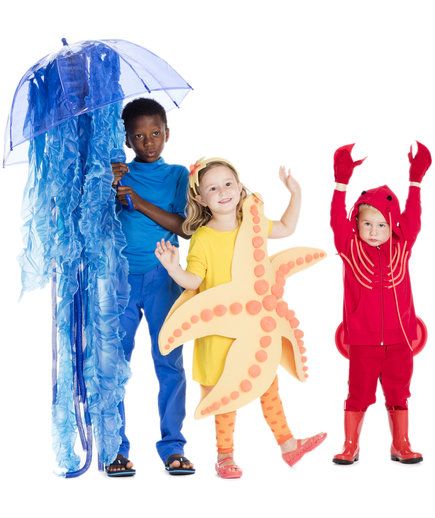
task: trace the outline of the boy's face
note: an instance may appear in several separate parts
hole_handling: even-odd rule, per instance
[[[373,207],[365,207],[360,210],[358,216],[358,229],[360,238],[370,246],[379,246],[388,241],[390,234],[390,228],[381,212]]]
[[[126,133],[126,145],[134,151],[136,155],[136,159],[141,162],[151,163],[159,159],[165,144],[169,137],[169,129],[167,128],[159,115],[141,115],[132,120]]]

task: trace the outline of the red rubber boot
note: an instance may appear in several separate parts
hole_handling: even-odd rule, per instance
[[[405,464],[412,464],[420,462],[424,459],[420,453],[412,452],[408,436],[408,410],[399,410],[391,409],[388,410],[390,427],[393,439],[391,447],[391,459]]]
[[[365,412],[361,411],[345,411],[344,427],[345,429],[345,440],[342,453],[338,454],[333,457],[333,462],[342,465],[350,465],[357,461],[359,457],[359,437]]]

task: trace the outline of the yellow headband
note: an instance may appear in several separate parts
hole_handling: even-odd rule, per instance
[[[219,157],[213,157],[209,158],[203,157],[199,159],[194,164],[190,166],[189,181],[189,185],[192,190],[198,193],[197,187],[199,187],[199,173],[211,163],[214,162],[220,162],[229,166],[232,170],[236,171],[235,167],[227,160]]]

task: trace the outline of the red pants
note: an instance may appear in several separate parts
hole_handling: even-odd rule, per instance
[[[410,385],[413,369],[413,354],[406,343],[381,346],[352,345],[349,348],[349,393],[345,405],[345,410],[352,411],[365,411],[367,407],[376,401],[376,391],[378,378],[380,380],[384,394],[387,408],[407,409],[407,399],[410,395]]]

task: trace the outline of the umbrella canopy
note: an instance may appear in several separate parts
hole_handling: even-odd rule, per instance
[[[44,57],[29,69],[20,81],[14,95],[5,134],[5,148],[3,166],[27,161],[27,146],[19,146],[68,119],[123,100],[138,95],[151,97],[160,103],[167,110],[178,107],[192,87],[165,61],[145,48],[124,40],[94,40],[78,42],[70,45],[63,39],[64,46],[57,52]],[[119,57],[119,67],[115,76],[104,77],[104,85],[90,85],[91,65],[97,59],[103,63],[114,55]],[[45,98],[43,109],[29,117],[27,109],[31,92],[36,87],[39,95]]]

